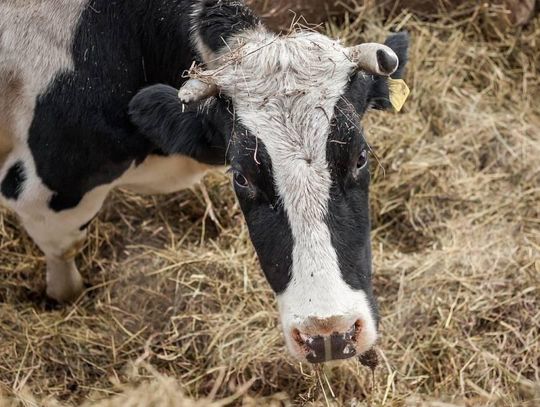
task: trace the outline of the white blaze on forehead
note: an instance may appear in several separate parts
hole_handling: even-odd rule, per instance
[[[278,296],[282,321],[286,334],[293,324],[300,324],[308,317],[351,316],[351,324],[359,317],[364,319],[370,347],[376,338],[375,324],[364,293],[350,288],[342,278],[336,251],[332,244],[330,231],[326,222],[332,181],[326,157],[326,148],[335,106],[347,88],[350,74],[356,66],[346,56],[345,48],[335,41],[316,33],[302,33],[282,38],[260,31],[251,31],[237,37],[231,53],[223,58],[228,61],[212,73],[221,91],[232,98],[236,114],[246,128],[263,142],[272,161],[274,181],[287,213],[294,241],[291,281],[285,292]]]
[[[214,76],[221,91],[232,98],[237,116],[253,135],[262,140],[272,160],[275,182],[290,217],[294,235],[299,236],[306,233],[305,228],[311,221],[310,229],[316,226],[317,221],[323,223],[326,214],[331,181],[326,159],[326,146],[334,107],[347,87],[349,76],[355,65],[346,56],[345,49],[338,42],[316,33],[304,33],[283,37],[260,31],[245,32],[235,40],[242,44],[232,52],[229,61],[214,71]]]

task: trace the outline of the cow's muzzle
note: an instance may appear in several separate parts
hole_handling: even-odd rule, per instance
[[[322,363],[334,360],[347,359],[357,355],[358,338],[362,333],[362,320],[357,320],[347,331],[343,332],[334,331],[327,334],[313,335],[309,335],[302,333],[299,329],[294,329],[292,334],[297,346],[303,349],[306,360],[311,363]]]

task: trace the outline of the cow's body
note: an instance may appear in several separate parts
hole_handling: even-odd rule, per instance
[[[237,195],[264,273],[277,295],[287,346],[296,357],[314,362],[346,358],[370,348],[376,340],[378,316],[371,286],[371,262],[369,224],[367,146],[359,120],[370,107],[381,109],[389,107],[387,76],[401,77],[408,43],[406,35],[391,36],[385,45],[370,43],[348,48],[320,34],[310,32],[281,37],[269,32],[240,0],[44,0],[33,2],[5,0],[0,5],[0,202],[17,212],[25,228],[45,254],[47,265],[47,295],[62,302],[75,298],[82,290],[82,279],[73,261],[90,223],[113,188],[121,186],[143,193],[168,193],[188,187],[199,181],[210,166],[230,164]],[[204,64],[208,71],[197,71],[200,79],[190,79],[179,92],[183,73],[195,62]]]
[[[152,154],[156,149],[128,121],[127,104],[139,89],[151,83],[161,82],[179,86],[182,70],[189,68],[195,57],[188,45],[187,1],[163,1],[160,10],[150,2],[116,1],[47,0],[38,2],[22,2],[15,0],[2,2],[0,8],[0,200],[18,214],[27,231],[45,253],[49,264],[58,264],[68,260],[69,265],[59,269],[72,277],[73,287],[66,289],[55,285],[64,278],[48,275],[49,294],[62,301],[79,292],[81,282],[70,258],[85,235],[85,227],[98,211],[110,190],[119,185],[145,193],[166,193],[189,187],[199,180],[209,166],[185,157]],[[145,35],[156,35],[145,47]],[[177,13],[177,22],[170,22],[171,13]],[[156,34],[148,32],[147,24],[155,28]]]

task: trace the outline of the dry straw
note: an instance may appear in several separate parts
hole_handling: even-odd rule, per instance
[[[490,23],[489,14],[477,10],[420,21],[407,13],[386,21],[359,8],[352,21],[342,26],[327,26],[327,30],[352,44],[364,40],[381,40],[390,28],[405,27],[411,32],[412,44],[407,81],[413,93],[401,114],[371,112],[364,124],[371,144],[385,170],[375,164],[372,189],[374,283],[382,317],[379,348],[380,363],[374,377],[355,360],[321,370],[294,362],[286,354],[279,328],[274,297],[258,266],[241,214],[225,175],[209,175],[204,184],[220,227],[210,218],[204,193],[199,189],[158,197],[143,197],[125,192],[115,192],[90,230],[90,235],[79,264],[90,287],[73,307],[50,306],[44,299],[44,266],[42,256],[19,226],[14,215],[0,212],[0,378],[6,398],[1,406],[66,405],[105,406],[196,406],[214,402],[251,405],[312,404],[410,406],[540,406],[540,79],[540,22],[538,18],[518,33],[503,33]]]

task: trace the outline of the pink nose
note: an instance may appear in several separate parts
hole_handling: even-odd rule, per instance
[[[357,355],[357,345],[363,330],[363,320],[357,319],[354,323],[350,323],[351,319],[337,316],[323,319],[315,318],[310,318],[305,323],[298,327],[293,329],[291,334],[295,344],[304,355],[307,361],[311,363],[321,363],[333,360],[346,359]]]

